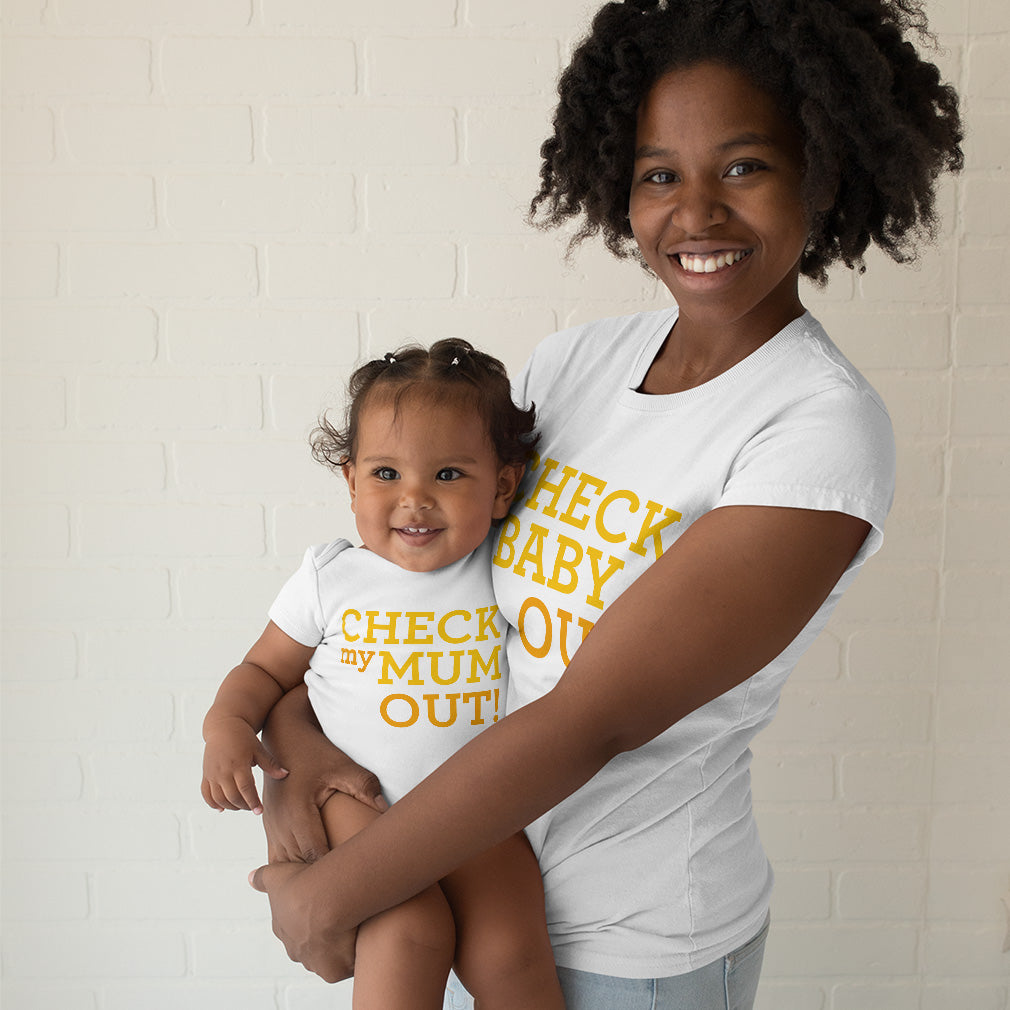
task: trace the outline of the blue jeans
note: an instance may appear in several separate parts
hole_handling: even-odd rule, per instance
[[[653,979],[626,979],[559,967],[558,974],[568,1010],[752,1010],[756,994],[769,924],[767,920],[757,935],[729,954],[687,974]],[[453,975],[447,993],[443,1010],[467,1010],[473,1004]]]

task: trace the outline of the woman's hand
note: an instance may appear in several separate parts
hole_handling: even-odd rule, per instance
[[[264,821],[270,862],[313,862],[330,849],[320,814],[323,805],[333,793],[344,793],[381,812],[387,808],[378,779],[372,773],[358,765],[330,743],[322,733],[309,705],[306,688],[300,687],[287,693],[271,712],[263,734],[270,750],[290,771],[284,779],[279,781],[264,777]]]
[[[250,883],[256,890],[266,893],[269,899],[275,935],[283,942],[289,957],[331,984],[353,976],[356,929],[336,932],[319,923],[309,913],[313,889],[311,868],[299,863],[281,862],[259,868],[249,876]]]

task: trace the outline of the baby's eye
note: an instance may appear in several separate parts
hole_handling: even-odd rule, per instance
[[[760,170],[762,166],[755,162],[739,162],[729,167],[727,171],[727,176],[734,177],[740,177],[752,174]]]
[[[375,477],[381,481],[392,481],[398,478],[398,473],[393,467],[377,467],[373,472]]]
[[[436,475],[436,480],[443,482],[450,482],[456,480],[462,476],[462,472],[455,468],[447,467],[440,469]]]

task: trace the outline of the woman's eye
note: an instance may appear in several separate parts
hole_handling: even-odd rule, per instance
[[[381,481],[391,481],[397,479],[398,475],[396,470],[390,467],[379,467],[374,471],[374,475]]]
[[[665,170],[657,170],[647,174],[644,178],[644,181],[659,184],[667,184],[675,180],[675,174]]]
[[[459,478],[463,474],[457,468],[444,468],[437,472],[436,478],[438,481],[445,482],[453,481]]]

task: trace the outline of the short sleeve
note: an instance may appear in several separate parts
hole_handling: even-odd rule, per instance
[[[870,389],[846,384],[820,392],[788,406],[750,439],[737,457],[717,506],[760,505],[842,512],[865,520],[873,527],[851,567],[859,565],[879,549],[883,539],[884,522],[893,500],[895,473],[895,449],[892,425],[883,404]]]
[[[313,648],[319,645],[325,634],[326,619],[320,596],[319,573],[327,565],[344,549],[350,546],[346,540],[338,540],[329,544],[312,547],[307,550],[297,571],[287,580],[268,611],[269,619],[286,634],[301,644]]]

